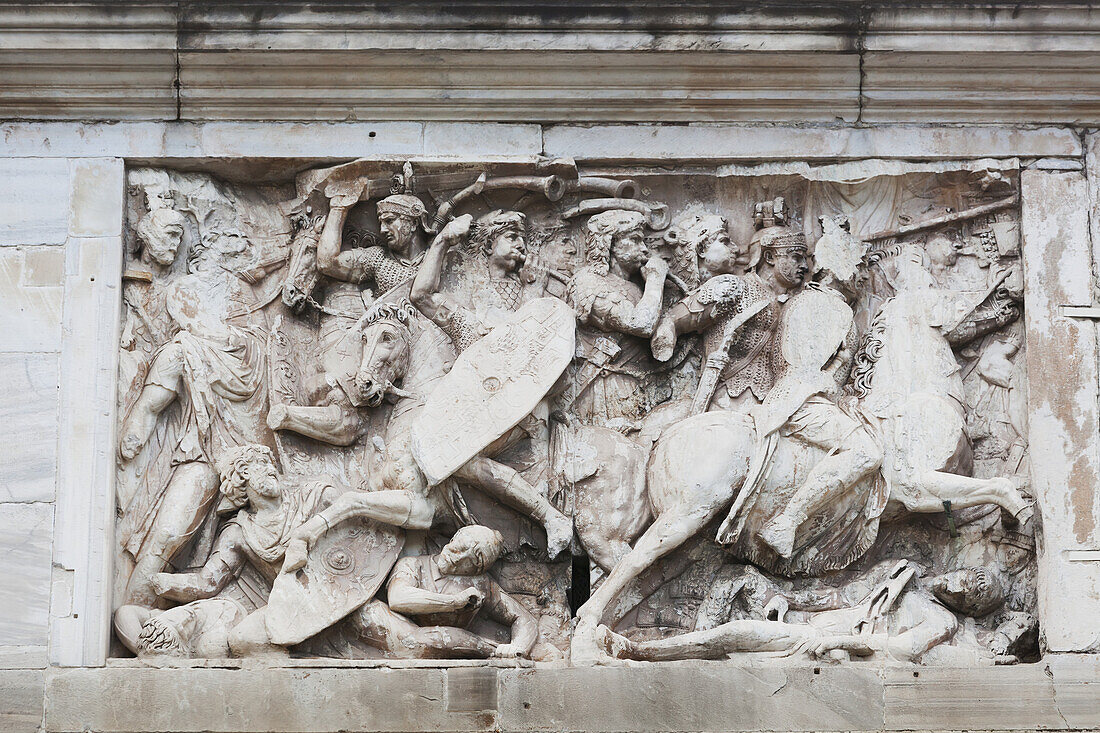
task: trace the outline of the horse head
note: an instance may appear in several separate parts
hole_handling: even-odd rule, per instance
[[[378,407],[388,394],[405,396],[395,385],[403,380],[409,370],[412,339],[410,320],[413,316],[413,306],[407,302],[386,302],[374,304],[360,320],[357,326],[362,342],[362,354],[360,364],[353,381],[357,393],[354,397],[357,403],[372,407]]]

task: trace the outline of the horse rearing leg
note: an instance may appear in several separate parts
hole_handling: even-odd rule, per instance
[[[684,507],[682,511],[670,510],[659,516],[641,536],[631,550],[614,568],[611,573],[578,611],[578,622],[571,641],[571,660],[574,665],[594,665],[609,657],[597,645],[596,632],[606,610],[627,585],[658,560],[672,552],[706,526],[728,504],[728,500],[702,506]]]

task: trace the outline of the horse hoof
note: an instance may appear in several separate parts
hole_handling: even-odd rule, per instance
[[[590,621],[582,620],[575,627],[570,644],[570,662],[572,666],[585,667],[610,664],[613,660],[599,645],[599,625]]]

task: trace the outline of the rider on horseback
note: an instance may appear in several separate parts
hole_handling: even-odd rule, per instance
[[[762,404],[751,409],[760,449],[738,501],[719,533],[721,542],[736,543],[745,525],[744,514],[755,504],[754,498],[766,479],[767,467],[779,437],[789,438],[827,451],[784,507],[759,530],[759,538],[783,558],[790,559],[806,538],[796,545],[800,529],[822,509],[830,505],[880,466],[884,452],[869,424],[853,405],[840,405],[839,398],[859,342],[852,308],[846,298],[858,271],[861,249],[850,247],[849,236],[821,237],[813,282],[788,302],[779,321],[776,343],[777,381]],[[802,233],[793,233],[779,240],[790,247],[805,247]],[[884,502],[869,500],[865,520],[876,520]]]
[[[386,246],[375,245],[341,252],[343,227],[350,209],[359,200],[349,201],[333,199],[330,211],[324,223],[317,247],[317,264],[321,273],[341,281],[356,283],[373,282],[377,293],[384,293],[414,277],[424,255],[424,247],[417,234],[427,221],[427,209],[419,198],[410,194],[395,194],[381,199],[377,205],[378,223]]]

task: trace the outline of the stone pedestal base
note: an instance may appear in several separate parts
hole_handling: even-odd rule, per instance
[[[43,720],[41,685],[45,684],[44,729],[52,733],[83,731],[133,733],[148,731],[198,732],[417,731],[765,731],[993,730],[1078,729],[1100,726],[1100,711],[1094,703],[1100,684],[1100,657],[1051,655],[1040,664],[978,669],[862,666],[747,667],[724,662],[644,664],[630,667],[581,669],[459,663],[409,667],[305,664],[278,668],[216,667],[155,668],[134,663],[97,668],[0,673],[0,730],[36,731]]]

